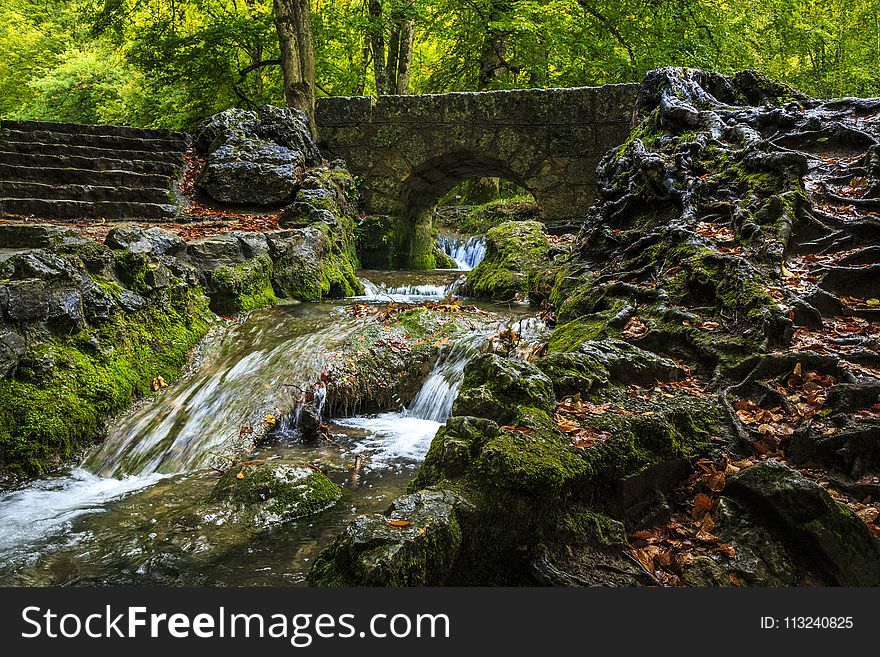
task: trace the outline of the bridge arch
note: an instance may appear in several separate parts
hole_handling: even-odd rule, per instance
[[[535,198],[550,229],[566,227],[574,217],[583,216],[595,193],[595,169],[604,152],[624,141],[631,131],[637,84],[567,89],[521,90],[430,95],[366,97],[336,97],[319,99],[316,111],[322,146],[328,156],[342,158],[361,180],[366,212],[387,217],[397,228],[399,266],[410,268],[433,267],[431,235],[431,209],[444,194],[465,179],[477,177],[496,177],[510,180],[529,191]]]

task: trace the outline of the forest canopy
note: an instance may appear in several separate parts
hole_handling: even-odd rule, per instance
[[[751,67],[817,97],[880,96],[880,0],[459,0],[310,0],[317,95],[420,93],[527,87],[561,87],[640,81],[645,72],[668,64],[729,72]],[[273,0],[5,0],[0,7],[0,117],[129,124],[187,130],[208,115],[227,108],[285,103]]]

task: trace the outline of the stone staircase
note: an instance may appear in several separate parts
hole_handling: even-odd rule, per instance
[[[53,220],[110,219],[166,220],[174,217],[178,209],[176,185],[183,171],[187,137],[180,133],[124,127],[0,120],[0,214]]]

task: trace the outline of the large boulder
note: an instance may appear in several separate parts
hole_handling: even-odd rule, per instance
[[[729,479],[727,492],[753,506],[756,511],[767,514],[784,528],[791,538],[811,552],[817,562],[836,584],[843,586],[880,586],[880,542],[857,516],[846,507],[834,501],[821,486],[808,480],[797,471],[774,460],[768,460],[737,473]]]
[[[297,192],[299,176],[304,168],[303,154],[258,138],[250,138],[242,136],[229,141],[210,154],[198,182],[198,187],[215,201],[239,205],[276,206],[290,201]]]
[[[209,156],[198,182],[199,189],[216,201],[237,205],[278,206],[292,200],[299,186],[299,179],[306,167],[320,164],[322,160],[316,143],[311,134],[308,119],[305,114],[295,109],[264,106],[259,113],[235,109],[222,112],[212,117],[196,129],[194,136],[195,147]]]

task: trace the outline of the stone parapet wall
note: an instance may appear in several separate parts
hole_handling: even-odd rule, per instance
[[[322,146],[328,156],[344,158],[354,174],[364,181],[365,202],[368,212],[396,215],[423,211],[463,179],[484,176],[501,177],[515,182],[533,193],[548,220],[583,215],[595,194],[595,169],[604,152],[626,140],[632,126],[638,84],[578,88],[519,90],[427,95],[368,97],[335,97],[319,99],[316,112]]]

